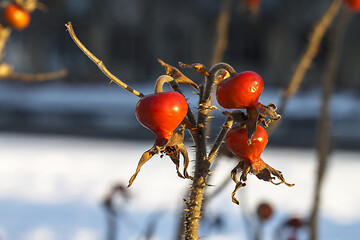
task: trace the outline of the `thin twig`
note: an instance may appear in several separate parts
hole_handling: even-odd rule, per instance
[[[282,115],[286,106],[287,102],[297,91],[303,79],[313,60],[318,53],[319,47],[324,35],[331,24],[334,18],[337,14],[342,3],[342,0],[333,0],[333,1],[319,22],[315,25],[305,52],[304,53],[298,63],[294,73],[286,90],[283,95],[282,100],[280,104],[279,110],[279,114]]]
[[[329,131],[330,127],[329,104],[333,89],[341,55],[341,52],[346,29],[351,16],[347,11],[343,9],[339,21],[330,38],[330,49],[328,61],[324,73],[323,91],[322,100],[321,116],[319,121],[318,152],[318,166],[315,186],[315,190],[311,214],[310,221],[310,240],[316,240],[318,233],[317,227],[318,215],[321,198],[321,190],[325,173],[327,168],[328,157],[330,150],[330,140]]]
[[[85,55],[89,57],[99,68],[110,80],[131,93],[140,98],[144,97],[144,94],[141,93],[132,88],[126,84],[116,77],[110,72],[108,70],[105,66],[102,61],[97,58],[83,45],[77,37],[70,22],[64,25],[66,26],[69,33],[71,37],[78,47],[83,51]]]
[[[226,134],[232,126],[233,122],[232,116],[231,118],[230,116],[226,118],[225,122],[212,147],[208,156],[208,160],[211,164],[217,154],[220,147]]]

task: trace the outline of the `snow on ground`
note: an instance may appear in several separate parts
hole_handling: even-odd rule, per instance
[[[102,239],[105,230],[103,213],[99,205],[105,194],[114,183],[119,182],[126,184],[133,173],[141,154],[152,146],[152,142],[130,142],[122,140],[106,140],[50,136],[1,134],[0,142],[0,235],[5,239],[23,239],[27,240],[54,239],[89,240]],[[178,217],[176,213],[181,206],[181,202],[190,181],[178,178],[173,164],[169,158],[156,156],[144,165],[133,185],[129,190],[132,198],[126,209],[126,213],[131,220],[133,226],[122,226],[122,234],[128,239],[139,239],[139,229],[144,230],[144,226],[154,211],[165,211],[158,225],[162,226],[156,233],[156,239],[171,240]],[[297,185],[291,188],[284,185],[276,186],[258,179],[254,176],[249,176],[247,186],[236,195],[245,205],[248,212],[252,212],[260,201],[265,200],[274,205],[276,211],[275,218],[280,220],[287,215],[307,216],[312,199],[316,154],[313,150],[267,148],[262,157],[268,164],[282,171],[286,180]],[[332,153],[324,185],[321,212],[321,239],[354,239],[356,234],[360,234],[360,188],[356,187],[360,179],[360,152],[341,152]],[[230,195],[235,184],[230,182],[219,196],[211,201],[209,207],[211,214],[220,213],[224,214],[228,220],[225,232],[211,234],[207,239],[245,239],[242,228],[237,226],[241,219],[240,208],[231,202]],[[221,158],[218,166],[209,184],[219,184],[237,163],[233,160]],[[61,232],[63,237],[57,236]]]

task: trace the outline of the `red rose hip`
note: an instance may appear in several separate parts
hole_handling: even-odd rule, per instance
[[[263,80],[260,75],[252,71],[246,71],[238,74],[233,77],[226,79],[219,83],[216,92],[216,97],[219,104],[221,107],[229,109],[239,109],[254,108],[257,104],[260,96],[264,88],[264,84]]]
[[[178,92],[171,91],[169,92],[164,92],[152,94],[146,96],[139,100],[136,107],[136,111],[135,111],[137,120],[145,127],[155,133],[157,137],[155,142],[157,146],[162,146],[166,144],[172,135],[177,126],[180,124],[187,114],[188,106],[186,99]]]
[[[239,126],[236,126],[230,129],[225,138],[225,143],[228,149],[235,155],[244,160],[248,161],[255,167],[257,162],[261,161],[260,156],[268,142],[268,137],[267,133],[265,129],[259,125],[257,125],[256,131],[251,139],[251,144],[248,145],[248,138],[246,129]]]

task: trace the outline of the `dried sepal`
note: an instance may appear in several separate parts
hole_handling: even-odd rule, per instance
[[[275,121],[281,119],[281,115],[276,113],[276,109],[277,109],[276,105],[273,103],[271,103],[267,105],[260,104],[257,108],[258,111],[260,116],[264,118],[266,117],[270,118],[271,121]]]
[[[256,125],[260,123],[265,127],[268,127],[271,122],[274,121],[281,119],[281,115],[277,114],[276,111],[277,108],[275,104],[271,103],[267,105],[264,105],[260,103],[258,103],[255,107],[249,108],[247,110],[247,116],[248,116],[246,124],[247,131],[248,137],[248,144],[251,144],[251,138],[255,132],[256,130]]]
[[[251,166],[249,162],[250,161],[242,160],[238,163],[238,164],[231,172],[231,177],[232,179],[236,184],[235,188],[231,195],[232,199],[232,200],[235,204],[239,205],[239,201],[236,199],[235,195],[238,190],[242,187],[246,186],[247,175],[249,172],[251,168],[249,167]],[[238,181],[237,176],[237,175],[238,171],[242,172],[242,173],[240,177]]]
[[[184,125],[180,125],[178,129],[174,132],[168,143],[165,146],[163,153],[170,156],[170,157],[175,164],[179,177],[184,178],[192,179],[192,177],[188,175],[187,169],[190,161],[189,160],[188,153],[185,146],[183,142],[184,138],[185,131],[185,127]],[[179,165],[180,153],[183,157],[184,161],[184,165],[183,176],[180,172],[179,169]]]
[[[235,110],[231,112],[223,111],[225,112],[222,112],[225,116],[232,117],[232,119],[236,122],[241,124],[239,125],[243,125],[246,124],[247,120],[248,120],[248,116],[244,115],[246,114],[240,110]]]
[[[192,177],[188,174],[187,169],[190,161],[189,160],[188,153],[184,144],[183,144],[185,125],[181,125],[173,134],[167,143],[163,146],[159,146],[155,144],[152,148],[145,152],[144,152],[139,161],[135,172],[129,181],[128,187],[130,187],[136,178],[141,169],[142,166],[148,161],[156,154],[164,154],[169,156],[175,165],[178,176],[182,178],[192,179]],[[184,167],[183,174],[181,174],[179,169],[180,167],[180,155],[182,155],[184,160]]]
[[[267,164],[260,158],[257,162],[251,162],[248,160],[241,160],[235,168],[231,172],[231,178],[236,184],[235,188],[231,195],[233,203],[239,204],[239,202],[236,198],[235,195],[238,190],[246,185],[247,176],[250,172],[258,177],[259,179],[270,182],[276,185],[282,184],[283,183],[289,187],[294,186],[294,184],[290,184],[286,182],[281,172],[273,168]],[[238,172],[242,172],[240,177],[238,180]],[[276,176],[280,182],[274,182]]]
[[[180,62],[179,61],[179,66],[183,68],[193,68],[195,72],[199,73],[200,74],[205,76],[209,76],[209,73],[206,68],[203,64],[197,63],[191,64],[191,65]]]
[[[148,161],[156,154],[159,153],[158,150],[159,149],[155,147],[157,146],[153,146],[152,148],[147,151],[143,153],[139,161],[135,172],[131,178],[130,178],[129,182],[128,187],[130,187],[140,171],[141,167]]]
[[[256,132],[258,120],[259,120],[259,114],[256,108],[250,108],[252,109],[247,109],[247,115],[248,117],[246,122],[247,138],[248,136],[247,144],[250,145],[251,143],[251,139],[255,132]]]
[[[166,63],[162,60],[161,59],[157,59],[160,64],[164,67],[166,71],[166,75],[168,75],[172,77],[178,83],[184,83],[194,88],[199,91],[200,91],[200,89],[198,85],[194,82],[188,78],[183,74],[176,68]]]

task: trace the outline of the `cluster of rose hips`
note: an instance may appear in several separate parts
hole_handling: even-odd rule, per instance
[[[232,194],[232,199],[234,203],[239,203],[234,196],[237,190],[246,185],[247,173],[253,173],[260,179],[271,182],[275,184],[279,184],[284,183],[289,186],[293,185],[286,183],[280,171],[274,169],[265,163],[260,156],[268,142],[268,135],[265,129],[259,123],[267,127],[271,121],[280,119],[280,115],[276,114],[276,107],[273,103],[266,106],[258,102],[264,88],[264,84],[263,80],[257,73],[250,71],[246,71],[226,79],[219,83],[216,92],[216,97],[220,106],[227,109],[246,109],[247,115],[238,110],[233,111],[231,115],[239,124],[230,129],[225,138],[225,143],[230,152],[237,156],[240,160],[239,164],[232,170],[232,178],[236,184],[235,189]],[[237,171],[243,172],[240,179],[237,179]],[[277,183],[272,182],[276,176],[281,181]]]
[[[7,5],[4,10],[3,13],[4,19],[8,25],[9,25],[13,28],[18,30],[22,30],[26,28],[29,24],[31,19],[30,14],[30,13],[21,6],[15,3],[10,3],[12,4]]]
[[[225,137],[225,143],[228,149],[241,160],[239,164],[232,170],[231,175],[236,184],[235,190],[232,195],[233,202],[238,203],[234,195],[239,188],[245,185],[247,174],[251,173],[256,175],[260,179],[277,184],[284,183],[289,186],[293,185],[286,183],[280,171],[274,169],[265,163],[260,157],[268,141],[268,136],[266,130],[260,124],[266,127],[272,121],[280,119],[280,115],[275,112],[276,108],[275,104],[264,105],[259,102],[259,98],[263,91],[264,87],[263,79],[256,73],[251,71],[246,71],[241,73],[237,74],[235,72],[224,77],[217,81],[216,98],[220,106],[227,109],[236,109],[231,112],[224,112],[224,114],[232,118],[237,124],[230,129]],[[172,160],[176,165],[178,175],[183,178],[191,178],[186,171],[189,161],[186,149],[183,143],[184,131],[185,127],[183,121],[187,115],[188,105],[186,100],[183,95],[175,91],[162,92],[162,86],[165,82],[169,83],[176,80],[168,75],[163,75],[157,80],[154,94],[147,95],[141,98],[137,104],[135,113],[138,121],[144,126],[156,134],[154,146],[143,154],[139,162],[135,173],[129,181],[129,187],[139,172],[142,165],[146,162],[153,156],[158,153],[169,155]],[[181,153],[184,158],[184,172],[180,174],[179,167],[179,157]],[[242,172],[240,179],[236,179],[238,170]],[[275,176],[279,179],[280,183],[274,183]],[[197,85],[190,80],[188,80],[192,86]],[[180,125],[182,126],[176,131],[174,130]],[[246,114],[240,110],[241,109],[246,110]]]

